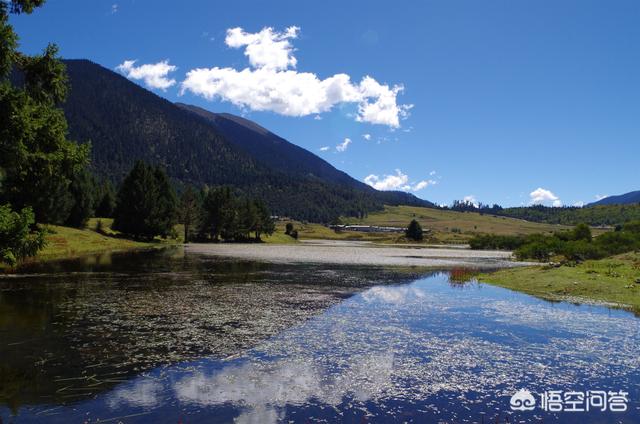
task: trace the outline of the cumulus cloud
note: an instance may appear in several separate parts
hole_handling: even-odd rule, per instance
[[[336,105],[349,103],[357,105],[356,121],[385,125],[394,128],[399,127],[402,119],[406,118],[413,105],[398,104],[397,97],[403,90],[403,86],[382,84],[369,76],[364,76],[359,83],[352,82],[349,75],[342,73],[322,79],[312,72],[300,72],[295,69],[297,63],[291,41],[298,37],[299,27],[293,26],[280,33],[270,28],[266,28],[256,33],[249,33],[240,28],[228,29],[225,41],[230,48],[243,48],[251,67],[240,70],[228,67],[198,68],[190,70],[181,85],[181,95],[188,91],[210,100],[218,99],[229,102],[239,107],[257,111],[269,111],[288,116],[300,116],[315,115],[329,111]]]
[[[578,202],[574,202],[573,206],[576,207],[584,207],[585,203],[582,201],[576,201]]]
[[[372,140],[371,139],[371,134],[365,133],[367,134],[363,134],[363,138],[368,141]]]
[[[166,89],[176,84],[176,79],[168,79],[168,74],[175,71],[177,67],[169,64],[168,59],[154,64],[144,64],[139,66],[135,66],[136,60],[126,60],[115,68],[129,79],[136,80],[142,80],[147,87],[166,91]]]
[[[430,185],[435,185],[437,181],[429,180],[423,180],[416,182],[410,182],[409,176],[403,173],[400,169],[397,169],[395,174],[379,176],[374,174],[368,175],[364,180],[365,183],[378,190],[391,190],[414,191],[418,191],[423,189]]]
[[[112,4],[111,9],[111,14],[116,14],[118,12],[119,8],[118,4]]]
[[[547,204],[551,203],[552,206],[557,207],[562,206],[562,202],[559,197],[555,195],[552,191],[542,188],[538,188],[530,193],[530,204]]]
[[[609,195],[604,195],[596,194],[595,197],[596,201],[602,200],[603,199],[607,197],[609,197]]]
[[[319,150],[323,152],[327,151],[331,148],[328,146],[322,146],[324,147],[320,147]]]
[[[341,152],[342,152],[346,151],[348,147],[352,142],[353,141],[349,138],[345,138],[343,142],[337,145],[336,146],[336,151]]]
[[[225,42],[230,48],[238,48],[245,47],[245,56],[247,56],[251,65],[255,68],[262,68],[278,70],[283,70],[290,67],[295,68],[298,60],[293,56],[293,47],[290,42],[291,39],[296,39],[300,28],[295,26],[291,26],[281,33],[275,31],[270,27],[262,29],[259,33],[248,33],[239,27],[228,29]]]

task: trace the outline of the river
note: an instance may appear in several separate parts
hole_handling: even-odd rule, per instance
[[[195,246],[142,253],[110,254],[28,267],[17,274],[0,276],[0,416],[3,422],[115,422],[136,423],[257,422],[499,422],[640,423],[640,328],[638,319],[628,312],[596,306],[555,303],[474,281],[471,265],[497,266],[501,258],[442,264],[440,269],[416,267],[412,261],[422,253],[408,252],[409,266],[373,266],[367,261],[290,261],[265,245],[277,258],[268,262],[252,254],[233,258]],[[585,406],[600,391],[607,392],[607,411],[591,402],[589,411],[566,411],[572,403],[561,402],[561,410],[544,411],[541,401],[544,394],[583,393]],[[536,406],[522,410],[512,408],[513,395],[521,389],[528,390]],[[611,411],[611,402],[625,396],[624,411]]]

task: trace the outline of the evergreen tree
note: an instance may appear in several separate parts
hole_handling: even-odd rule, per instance
[[[66,139],[67,125],[63,112],[57,106],[65,99],[67,91],[65,67],[57,57],[57,46],[49,45],[41,55],[30,57],[17,52],[17,36],[8,22],[8,13],[31,13],[34,8],[43,5],[43,0],[15,0],[8,2],[0,1],[0,34],[2,41],[0,45],[0,168],[5,178],[0,197],[0,203],[10,203],[16,210],[31,206],[38,222],[62,223],[66,220],[75,202],[68,188],[72,177],[87,164],[88,146],[80,146]],[[13,70],[16,76],[11,82],[10,74]]]
[[[246,240],[250,238],[250,232],[257,231],[258,225],[258,219],[259,221],[258,212],[256,206],[254,202],[248,199],[243,202],[241,209],[240,207],[238,222],[239,225],[238,230],[238,235],[236,239]]]
[[[96,197],[98,201],[96,206],[95,211],[96,216],[101,217],[112,217],[116,206],[116,196],[113,187],[110,182],[107,181],[99,188],[97,197]]]
[[[169,182],[168,178],[162,169],[149,166],[139,160],[123,182],[117,196],[117,204],[114,213],[114,221],[113,228],[124,233],[137,237],[149,239],[157,235],[165,237],[170,234],[176,221],[177,199],[174,191]]]
[[[255,229],[255,236],[256,240],[261,240],[261,234],[272,235],[275,230],[275,223],[271,217],[271,214],[264,202],[260,201],[255,201],[258,216],[257,225]]]
[[[405,231],[405,235],[408,239],[416,241],[420,241],[423,240],[423,231],[421,226],[417,220],[413,219],[410,223],[408,227]]]
[[[210,238],[214,241],[218,241],[222,232],[225,219],[225,215],[229,214],[227,205],[230,201],[230,189],[224,188],[218,188],[205,190],[202,206],[202,213],[199,231],[201,238]]]
[[[200,211],[200,200],[197,192],[189,185],[182,194],[180,200],[180,209],[179,207],[180,220],[184,227],[184,242],[187,243],[190,241],[193,228],[198,222]]]
[[[84,228],[89,218],[93,215],[95,202],[95,184],[94,180],[90,174],[85,168],[74,175],[69,188],[73,200],[73,204],[68,217],[65,222],[66,225],[78,228]]]

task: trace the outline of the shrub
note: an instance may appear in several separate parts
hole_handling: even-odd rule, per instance
[[[0,261],[14,266],[21,259],[29,256],[33,256],[45,246],[44,230],[39,229],[31,232],[31,228],[35,223],[35,219],[34,214],[31,208],[25,208],[18,212],[13,211],[9,205],[0,206]]]
[[[469,242],[471,249],[478,250],[478,249],[493,250],[514,250],[521,246],[525,243],[525,239],[520,236],[506,236],[485,234],[487,235],[478,235],[473,237]]]
[[[405,235],[408,239],[416,241],[420,241],[423,240],[423,231],[419,222],[414,219],[413,219],[405,231]]]
[[[290,235],[294,228],[293,224],[289,222],[289,223],[286,224],[285,229],[285,234]]]

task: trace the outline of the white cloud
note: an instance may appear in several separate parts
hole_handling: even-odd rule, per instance
[[[391,190],[414,191],[418,191],[423,189],[430,185],[434,185],[437,183],[432,180],[422,180],[416,183],[412,183],[407,175],[403,173],[400,169],[397,169],[395,174],[379,176],[374,174],[368,175],[364,180],[365,183],[378,190]]]
[[[320,121],[321,120],[323,119],[321,115],[315,115],[313,119],[316,120]]]
[[[190,70],[182,83],[181,95],[188,91],[210,100],[218,99],[230,102],[239,107],[257,111],[270,111],[287,116],[303,116],[327,112],[338,104],[349,103],[356,104],[358,108],[355,121],[385,125],[395,128],[399,127],[402,119],[406,118],[413,105],[397,104],[397,96],[404,90],[402,85],[391,86],[380,83],[370,76],[366,76],[358,83],[353,83],[350,76],[346,74],[338,74],[322,79],[312,72],[298,72],[295,68],[297,63],[290,40],[295,39],[299,31],[299,27],[290,27],[285,32],[279,33],[270,28],[266,28],[257,33],[248,33],[240,28],[228,29],[225,43],[232,48],[246,47],[244,54],[248,57],[251,67],[240,70],[216,67],[210,68],[198,68]]]
[[[578,201],[573,204],[574,207],[582,207],[586,204],[582,201]]]
[[[371,139],[371,134],[365,133],[367,134],[363,134],[363,138],[368,141],[372,140]]]
[[[602,200],[603,199],[607,197],[609,197],[609,195],[604,195],[596,194],[595,197],[596,201]]]
[[[337,145],[336,144],[336,149],[338,152],[342,152],[346,151],[348,147],[352,142],[353,141],[349,138],[345,138],[343,142]]]
[[[323,152],[327,151],[331,148],[328,146],[322,146],[324,147],[320,147],[319,150]]]
[[[417,191],[421,190],[425,188],[429,185],[433,183],[432,182],[428,180],[422,180],[415,184],[413,188],[413,191]]]
[[[552,206],[557,207],[562,206],[562,201],[552,191],[542,188],[538,188],[529,194],[530,198],[530,204],[545,204],[551,203]]]
[[[112,4],[111,9],[111,14],[113,14],[117,13],[119,8],[118,4]]]
[[[433,169],[429,174],[430,176],[434,176],[436,173],[435,169],[434,171]]]
[[[289,39],[296,39],[300,28],[295,26],[291,26],[281,33],[274,32],[273,28],[263,28],[259,33],[248,33],[239,27],[228,29],[225,42],[229,47],[234,48],[245,47],[245,56],[247,56],[251,65],[255,68],[261,68],[277,70],[284,70],[290,67],[295,68],[298,60],[293,56],[293,48]]]
[[[122,73],[128,78],[134,80],[142,80],[147,87],[151,88],[160,89],[164,91],[168,88],[176,84],[176,79],[168,79],[168,74],[175,71],[177,67],[169,64],[168,59],[154,64],[146,64],[138,66],[134,66],[137,60],[126,60],[115,68]]]

